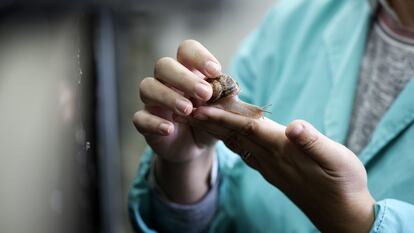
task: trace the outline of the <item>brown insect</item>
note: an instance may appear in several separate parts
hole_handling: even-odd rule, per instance
[[[217,106],[229,112],[248,117],[255,118],[259,118],[263,117],[263,112],[268,112],[264,109],[269,106],[261,107],[257,106],[244,102],[237,97],[240,91],[240,88],[238,84],[230,75],[223,74],[215,78],[206,80],[211,84],[213,91],[212,96],[208,102],[209,105]]]

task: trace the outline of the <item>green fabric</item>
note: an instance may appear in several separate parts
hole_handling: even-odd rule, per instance
[[[347,134],[365,41],[369,31],[372,14],[368,1],[356,0],[282,0],[271,10],[258,30],[252,33],[242,45],[233,63],[232,74],[240,82],[242,99],[260,106],[272,104],[268,117],[282,124],[286,124],[295,119],[303,119],[308,121],[324,134],[343,144]],[[376,220],[371,232],[400,232],[414,229],[414,215],[414,173],[411,169],[414,165],[414,79],[412,79],[385,115],[374,132],[371,141],[359,156],[367,169],[369,180],[369,188],[376,201]],[[261,175],[247,166],[221,143],[217,147],[220,177],[219,210],[209,229],[210,232],[313,232],[318,231],[305,215],[280,191],[266,182]],[[139,231],[149,232],[146,223],[151,210],[146,204],[150,198],[146,179],[152,152],[147,151],[131,190],[129,205],[132,221]]]

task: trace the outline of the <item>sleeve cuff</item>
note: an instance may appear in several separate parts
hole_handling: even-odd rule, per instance
[[[148,179],[149,183],[151,189],[155,191],[157,195],[161,197],[168,203],[173,203],[169,201],[168,200],[168,199],[161,188],[158,185],[156,181],[155,176],[154,160],[152,160],[151,164],[150,171]],[[210,192],[217,182],[218,172],[218,161],[217,156],[214,156],[214,161],[213,159],[212,167],[210,173]]]
[[[216,161],[217,168],[212,169],[212,187],[210,190],[199,203],[193,204],[195,205],[210,201],[211,203],[211,197],[215,197],[214,211],[208,211],[213,214],[206,230],[209,232],[233,232],[233,220],[232,222],[233,209],[229,203],[232,199],[229,195],[229,190],[232,190],[237,183],[239,169],[237,169],[241,163],[240,158],[226,148],[222,142],[219,142],[216,148]],[[128,209],[130,218],[132,225],[137,232],[156,232],[154,228],[154,216],[161,219],[163,217],[157,216],[154,212],[153,203],[157,201],[161,203],[161,199],[155,196],[154,189],[150,183],[151,169],[153,158],[153,151],[149,148],[147,148],[140,163],[137,175],[129,191],[128,204]],[[173,231],[177,226],[173,224],[168,226],[174,226]],[[162,204],[166,209],[169,206]]]
[[[414,227],[414,221],[413,223],[414,215],[414,206],[405,202],[393,199],[386,199],[376,203],[375,208],[375,220],[372,228],[370,232],[373,233],[380,233],[385,232],[389,233],[396,232],[410,232]]]
[[[151,223],[161,232],[202,232],[207,229],[217,210],[218,202],[218,191],[217,172],[218,174],[217,158],[215,157],[213,161],[210,177],[210,189],[199,202],[192,204],[183,204],[175,203],[169,200],[155,181],[154,167],[152,164],[148,180],[152,194],[151,205],[153,210]]]

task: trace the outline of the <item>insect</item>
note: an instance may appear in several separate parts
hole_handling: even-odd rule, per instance
[[[213,92],[212,96],[207,103],[210,105],[216,106],[230,112],[240,115],[253,118],[259,118],[263,117],[264,112],[270,113],[264,109],[269,106],[261,107],[246,103],[239,99],[238,95],[240,91],[240,86],[230,75],[223,74],[215,78],[206,80],[212,86]]]

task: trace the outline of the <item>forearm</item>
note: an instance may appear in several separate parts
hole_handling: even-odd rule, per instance
[[[210,188],[210,173],[214,156],[215,156],[214,147],[202,152],[206,154],[198,156],[191,160],[180,162],[174,162],[163,159],[159,156],[155,156],[155,177],[159,186],[170,201],[182,204],[190,204],[198,201],[207,193]]]

